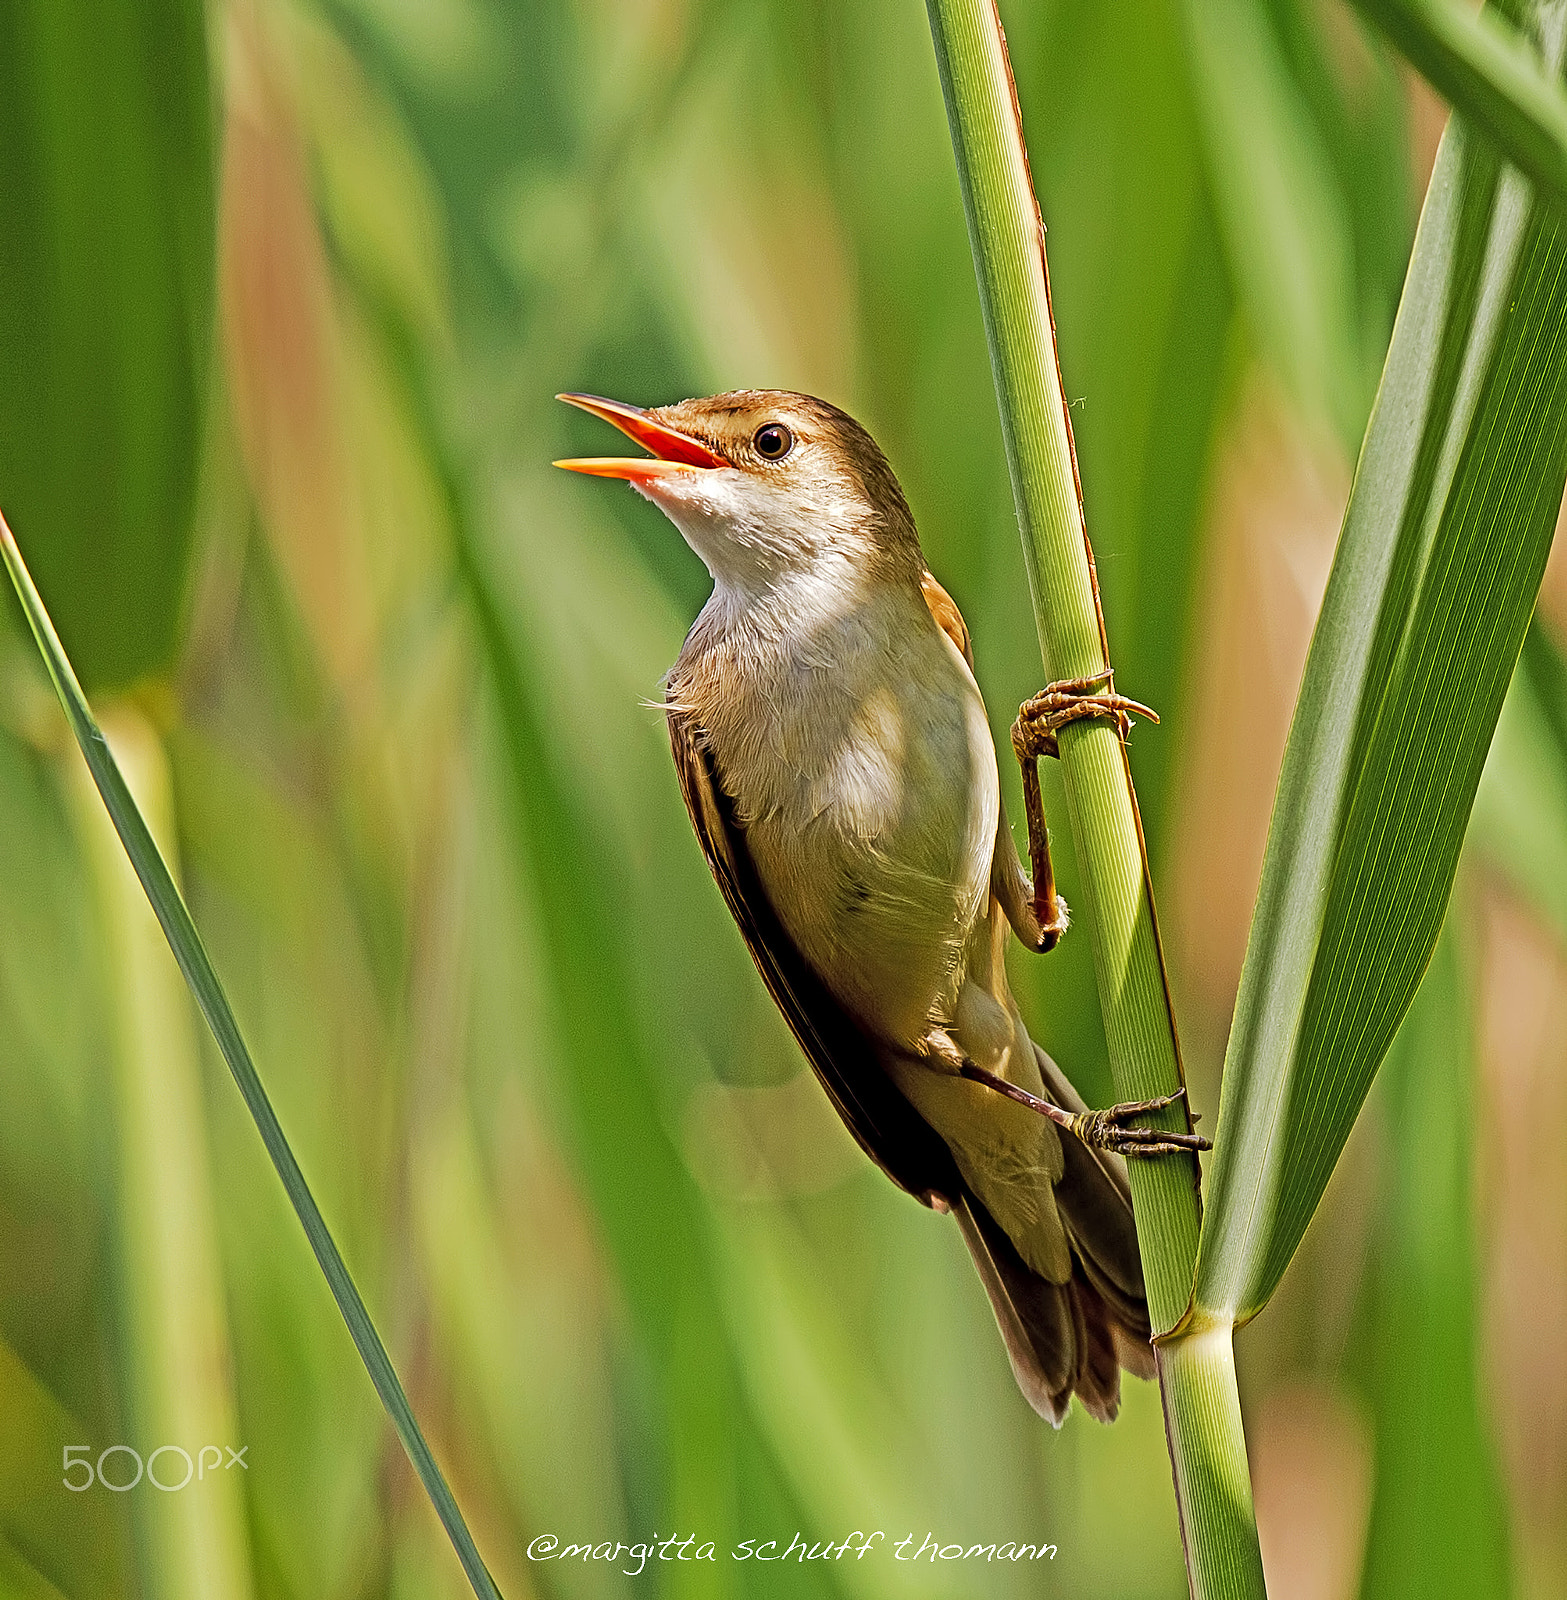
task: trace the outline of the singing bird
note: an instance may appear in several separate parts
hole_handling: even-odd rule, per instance
[[[784,391],[744,391],[646,409],[581,394],[558,397],[614,424],[652,455],[558,461],[573,471],[624,480],[663,510],[710,571],[714,587],[665,682],[668,731],[693,828],[759,971],[839,1114],[863,1149],[903,1190],[956,1218],[993,1307],[1019,1387],[1039,1413],[1059,1425],[1074,1391],[1094,1417],[1114,1418],[1122,1368],[1151,1377],[1150,1321],[1122,1154],[1157,1155],[1207,1146],[1194,1135],[1127,1125],[1177,1097],[1089,1112],[1055,1062],[1032,1042],[1006,980],[1008,928],[1032,951],[1049,950],[1067,924],[1053,885],[1034,762],[1074,717],[1145,714],[1102,679],[1053,685],[1023,708],[1013,735],[1024,770],[1034,880],[1024,871],[1003,810],[996,754],[962,615],[927,567],[909,507],[885,456],[858,422],[825,401]]]

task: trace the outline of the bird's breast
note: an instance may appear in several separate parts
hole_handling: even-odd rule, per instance
[[[906,621],[851,614],[835,629],[818,628],[796,648],[730,666],[722,714],[702,714],[722,780],[733,799],[764,889],[783,926],[835,994],[864,1024],[883,1037],[910,1044],[956,998],[963,952],[976,919],[985,912],[999,801],[995,756],[982,701],[962,658],[924,613]]]

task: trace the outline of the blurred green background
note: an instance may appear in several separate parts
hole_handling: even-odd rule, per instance
[[[183,880],[270,1090],[499,1583],[508,1595],[1177,1597],[1185,1585],[1156,1389],[1130,1379],[1119,1423],[1045,1429],[1020,1398],[955,1228],[898,1193],[853,1149],[774,1013],[690,836],[653,703],[707,580],[670,525],[626,489],[553,474],[550,457],[605,448],[604,429],[551,399],[567,387],[648,403],[746,385],[804,388],[847,406],[876,433],[909,491],[932,566],[965,610],[998,738],[1040,675],[971,266],[923,7],[909,0],[8,0],[0,20],[0,501]],[[1334,0],[1014,0],[1003,6],[1049,239],[1063,365],[1119,683],[1166,715],[1132,742],[1196,1106],[1210,1119],[1283,739],[1443,113]],[[13,609],[0,655],[0,1596],[352,1600],[466,1592],[250,1125],[128,878]],[[1419,1594],[1567,1596],[1567,1025],[1567,683],[1552,639],[1567,617],[1567,575],[1555,567],[1483,788],[1447,936],[1283,1292],[1238,1344],[1264,1552],[1275,1600]],[[531,1540],[841,1540],[853,1530],[1056,1545],[1050,1564],[654,1563],[642,1574],[527,1558]],[[1084,936],[1013,969],[1030,1024],[1096,1103],[1110,1092]],[[62,1487],[66,1446],[246,1450],[180,1491]]]

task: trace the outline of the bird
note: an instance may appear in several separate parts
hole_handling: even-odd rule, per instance
[[[557,397],[617,427],[649,455],[563,459],[557,467],[626,482],[664,512],[707,568],[714,585],[663,684],[671,749],[695,835],[761,976],[836,1110],[862,1149],[902,1190],[956,1220],[991,1304],[1018,1387],[1036,1412],[1059,1427],[1075,1392],[1089,1415],[1110,1422],[1119,1408],[1121,1371],[1154,1376],[1150,1321],[1124,1158],[1209,1148],[1198,1136],[1130,1125],[1185,1093],[1090,1112],[1054,1060],[1033,1042],[1006,979],[1008,933],[1038,953],[1052,948],[1069,923],[1051,868],[1035,764],[1071,719],[1109,716],[1125,736],[1131,715],[1154,713],[1114,692],[1109,675],[1054,684],[1022,706],[1011,740],[1023,766],[1032,876],[1024,868],[1005,815],[995,746],[964,620],[926,562],[908,502],[884,453],[850,414],[812,395],[750,389],[647,408],[576,392]]]

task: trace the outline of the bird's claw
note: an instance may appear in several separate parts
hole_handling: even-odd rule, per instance
[[[1071,1131],[1086,1145],[1129,1157],[1141,1157],[1211,1150],[1213,1142],[1195,1133],[1126,1126],[1135,1118],[1161,1111],[1184,1097],[1186,1092],[1183,1086],[1171,1094],[1144,1101],[1130,1102],[1080,1114],[1073,1118]]]
[[[1157,723],[1160,719],[1152,709],[1113,691],[1113,675],[1109,670],[1092,676],[1051,682],[1042,692],[1023,703],[1012,729],[1013,748],[1021,760],[1036,759],[1041,756],[1059,757],[1058,730],[1073,721],[1090,718],[1111,718],[1123,740],[1130,732],[1133,714]]]

